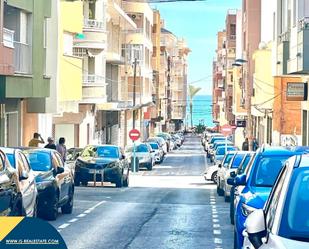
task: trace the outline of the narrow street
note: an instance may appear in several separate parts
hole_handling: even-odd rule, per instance
[[[51,223],[60,232],[70,249],[115,248],[126,248],[139,249],[159,248],[166,249],[179,248],[198,249],[231,248],[233,243],[232,226],[228,223],[229,205],[216,195],[215,185],[204,180],[203,173],[207,165],[206,158],[198,137],[188,137],[181,148],[169,154],[161,165],[156,165],[152,172],[142,171],[131,175],[129,188],[118,189],[111,187],[76,187],[74,212],[70,215],[59,215],[58,219]]]

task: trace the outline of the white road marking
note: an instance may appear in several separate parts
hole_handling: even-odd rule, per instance
[[[71,224],[65,223],[63,224],[58,227],[59,229],[63,229],[69,226]]]
[[[216,205],[216,202],[212,202],[214,201],[210,202],[210,205]]]
[[[218,218],[218,215],[215,214],[214,213],[212,217],[214,218]]]
[[[88,214],[93,211],[93,209],[89,209],[85,211],[84,210],[84,214]]]
[[[74,218],[68,221],[71,223],[75,222],[79,219],[76,218]]]
[[[213,224],[213,228],[220,228],[221,227],[220,224]]]
[[[221,230],[213,230],[213,233],[216,235],[221,235]]]
[[[87,215],[83,213],[78,215],[75,217],[81,218]]]
[[[213,219],[213,223],[219,223],[219,219]]]
[[[57,230],[60,234],[61,230],[61,229],[57,229]]]
[[[214,240],[215,245],[216,244],[222,244],[222,239],[216,238]]]

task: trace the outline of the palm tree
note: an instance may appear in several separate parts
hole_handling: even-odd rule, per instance
[[[193,85],[189,85],[189,93],[190,103],[190,107],[191,123],[191,127],[193,127],[193,100],[194,96],[202,89],[199,87],[194,87]]]

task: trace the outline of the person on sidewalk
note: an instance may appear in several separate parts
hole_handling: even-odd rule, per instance
[[[253,142],[252,140],[253,146],[253,151],[256,151],[259,147],[259,146],[258,142],[256,138],[253,138]]]
[[[242,145],[242,150],[244,151],[248,151],[249,149],[249,142],[248,138],[246,138]]]
[[[56,149],[60,154],[63,159],[64,163],[66,160],[66,152],[65,139],[64,137],[60,137],[59,140],[58,145],[57,143]]]
[[[40,143],[43,144],[45,143],[43,139],[40,134],[36,132],[36,133],[33,134],[33,138],[29,141],[28,146],[31,147],[38,147],[38,146]]]
[[[52,137],[48,137],[48,142],[47,146],[46,144],[44,148],[56,150],[57,149],[55,143],[54,144],[54,139]]]

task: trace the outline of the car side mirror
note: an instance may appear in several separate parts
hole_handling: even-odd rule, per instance
[[[248,216],[245,224],[250,242],[251,242],[255,249],[256,249],[260,248],[263,244],[263,238],[266,237],[267,233],[264,210],[260,209],[257,209],[259,210],[256,210]]]
[[[23,170],[19,178],[20,181],[25,180],[29,178],[29,175],[27,171]]]
[[[218,164],[218,168],[222,168],[222,164],[220,164],[222,163]]]
[[[236,176],[236,172],[232,171],[231,173],[230,171],[230,177],[235,178]]]
[[[57,167],[57,174],[60,174],[64,172],[64,168],[62,167]]]
[[[121,158],[124,159],[126,158],[125,155],[122,155]]]
[[[230,177],[227,179],[227,184],[233,186],[235,186],[235,179]]]
[[[235,185],[238,186],[242,186],[246,185],[246,175],[244,174],[240,175],[235,177]]]

